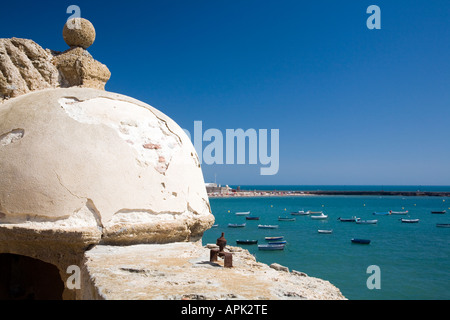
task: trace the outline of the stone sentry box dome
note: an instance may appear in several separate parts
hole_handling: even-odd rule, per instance
[[[13,264],[30,266],[32,260],[56,266],[63,283],[68,277],[66,270],[69,265],[80,265],[84,252],[93,245],[101,244],[121,245],[197,241],[214,222],[206,192],[202,173],[196,152],[189,138],[173,120],[149,105],[126,96],[91,88],[80,81],[78,86],[65,88],[66,81],[34,89],[29,85],[25,93],[0,103],[0,271],[12,268]],[[91,59],[84,47],[73,47],[64,53],[42,58],[53,62],[55,69],[48,68],[48,73],[67,71],[80,65],[63,62],[77,60],[75,53]],[[4,277],[0,277],[0,298],[8,297],[8,286]],[[62,298],[75,298],[76,291],[64,289]],[[21,85],[11,84],[13,78],[4,73],[4,80],[13,89]],[[19,285],[32,287],[31,280],[18,281]],[[11,50],[0,51],[0,58],[13,54]],[[64,54],[71,54],[71,59],[60,59]],[[15,60],[0,59],[0,64]],[[86,72],[75,73],[87,77]],[[16,48],[19,40],[14,38]],[[28,56],[34,66],[33,61],[34,57]],[[12,66],[20,70],[21,65]],[[4,261],[10,265],[1,266]]]

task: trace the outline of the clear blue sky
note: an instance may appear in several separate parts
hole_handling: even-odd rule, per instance
[[[205,180],[212,181],[216,173],[218,182],[225,184],[395,184],[450,185],[450,1],[312,0],[307,1],[291,0],[163,0],[131,1],[57,1],[1,2],[0,37],[17,37],[33,39],[43,47],[61,51],[67,49],[61,34],[66,18],[66,8],[73,3],[81,8],[81,15],[93,23],[97,32],[96,42],[89,50],[95,58],[108,66],[112,74],[106,90],[125,94],[144,101],[166,113],[182,127],[191,131],[195,120],[203,120],[203,128],[232,129],[280,129],[280,163],[278,175],[260,176],[260,165],[203,165]],[[366,28],[367,8],[371,3],[381,7],[381,30],[370,30]]]

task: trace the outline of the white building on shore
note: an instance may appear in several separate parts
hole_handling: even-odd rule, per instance
[[[209,196],[211,194],[222,195],[230,194],[232,189],[227,185],[223,187],[222,186],[217,184],[218,183],[205,183],[206,189]]]

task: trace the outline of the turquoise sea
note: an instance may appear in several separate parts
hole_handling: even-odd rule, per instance
[[[237,246],[236,239],[257,239],[259,244],[265,243],[264,236],[284,236],[288,243],[283,251],[259,251],[256,245],[240,245],[255,255],[257,260],[269,264],[276,262],[285,266],[328,281],[337,286],[348,299],[450,299],[450,228],[437,228],[436,223],[450,223],[450,197],[355,196],[286,196],[280,197],[230,198],[210,198],[210,204],[218,226],[205,232],[202,243],[214,243],[223,231],[229,245]],[[396,186],[349,186],[347,190],[397,190],[450,191],[450,187]],[[289,216],[292,211],[304,210],[322,211],[328,216],[328,220],[314,220],[307,216],[295,216],[296,221],[278,221],[278,216]],[[366,282],[372,274],[367,272],[367,268],[373,264],[380,268],[380,289],[368,289]],[[363,225],[350,222],[339,222],[338,217],[349,218],[356,215],[362,219],[379,219],[376,225]],[[304,186],[266,186],[266,190],[309,190]],[[407,215],[376,216],[372,213],[390,211],[409,211]],[[259,221],[245,220],[245,216],[235,216],[238,211],[251,211],[251,215],[260,217]],[[371,239],[370,245],[351,244],[351,238]],[[279,224],[279,229],[258,229],[257,224]],[[400,218],[420,219],[418,224],[401,223]],[[343,190],[333,186],[309,186],[321,190]],[[245,228],[227,228],[228,223],[246,223]],[[333,234],[319,234],[317,229],[333,229]],[[262,186],[241,186],[241,189],[262,190]],[[447,209],[447,214],[431,214],[431,211],[437,211]]]

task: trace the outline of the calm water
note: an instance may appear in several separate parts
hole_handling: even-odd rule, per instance
[[[450,299],[450,228],[437,228],[435,223],[450,223],[450,198],[432,197],[322,196],[305,196],[303,197],[287,197],[210,199],[212,210],[219,226],[206,231],[203,238],[203,243],[214,243],[223,231],[229,245],[236,245],[236,239],[257,239],[259,244],[265,243],[264,237],[283,235],[288,242],[284,251],[269,252],[259,251],[256,245],[243,246],[256,256],[257,260],[269,264],[276,262],[315,277],[325,279],[336,285],[348,299]],[[294,222],[277,221],[278,216],[290,216],[290,212],[302,210],[322,211],[329,216],[327,220],[313,220],[308,216],[297,216]],[[381,271],[381,289],[368,290],[366,282],[370,274],[366,273],[369,265],[378,265]],[[378,219],[378,225],[365,225],[337,221],[338,217],[348,218],[355,216],[365,219]],[[409,215],[373,216],[373,212],[409,210]],[[234,215],[239,211],[251,211],[251,215],[260,216],[260,221],[245,220],[245,217]],[[371,239],[370,245],[351,244],[351,238]],[[276,230],[258,229],[257,224],[276,224],[280,227]],[[401,223],[399,218],[417,218],[421,220],[418,224]],[[245,228],[228,228],[227,223],[245,223]],[[333,234],[318,234],[317,229],[333,229]],[[447,209],[447,213],[442,215],[431,214],[430,211]]]

